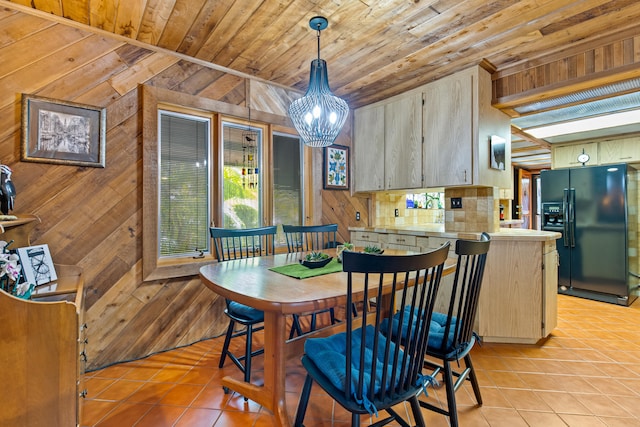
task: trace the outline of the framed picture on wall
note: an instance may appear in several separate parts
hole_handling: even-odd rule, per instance
[[[25,281],[38,286],[58,279],[51,256],[47,244],[18,248],[17,251],[23,271]]]
[[[349,147],[337,145],[332,145],[324,148],[323,171],[323,189],[344,190],[349,190]]]
[[[22,138],[21,157],[22,161],[96,167],[105,167],[105,151],[106,109],[93,106],[23,94],[22,99]]]
[[[506,150],[506,140],[501,137],[493,134],[490,138],[490,167],[494,169],[505,170]]]

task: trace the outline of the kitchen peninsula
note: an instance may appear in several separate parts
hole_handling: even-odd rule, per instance
[[[561,237],[559,233],[535,230],[502,228],[490,235],[492,240],[487,262],[476,322],[476,329],[484,341],[507,343],[534,343],[548,336],[557,324],[557,273],[558,259],[555,240]],[[372,227],[349,227],[351,242],[357,246],[376,245],[384,249],[389,248],[422,251],[436,248],[446,241],[452,242],[450,256],[454,257],[455,239],[478,239],[481,232],[445,232],[445,224],[426,224],[424,225]],[[443,290],[453,277],[443,278]]]

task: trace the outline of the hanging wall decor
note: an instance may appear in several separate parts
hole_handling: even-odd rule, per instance
[[[105,167],[106,109],[87,105],[45,98],[32,95],[22,94],[22,142],[21,157],[23,161],[69,165],[100,167]]]
[[[324,148],[323,177],[323,189],[348,190],[349,188],[349,147],[337,145],[336,144]]]

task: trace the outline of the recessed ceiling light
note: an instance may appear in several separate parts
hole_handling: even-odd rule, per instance
[[[534,128],[525,129],[526,132],[537,138],[543,138],[555,136],[596,130],[632,124],[640,122],[640,110],[632,110],[624,112],[594,117]]]

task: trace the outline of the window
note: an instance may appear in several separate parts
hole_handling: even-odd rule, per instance
[[[300,137],[281,133],[274,133],[273,138],[273,224],[280,224],[303,225],[303,199],[302,146]],[[278,244],[287,244],[280,226],[276,238]]]
[[[304,200],[306,210],[310,198],[302,200],[303,188],[309,190],[309,183],[302,184],[302,166],[311,163],[311,150],[303,150],[299,137],[289,134],[293,130],[281,123],[265,124],[269,119],[279,121],[278,116],[259,112],[254,123],[236,117],[243,112],[238,106],[145,85],[142,89],[143,111],[143,142],[142,261],[142,275],[144,281],[196,275],[202,266],[215,261],[211,248],[209,226],[247,228],[280,223],[302,223]],[[256,145],[251,149],[247,143],[247,136],[255,139]]]
[[[263,223],[261,196],[263,191],[264,173],[262,166],[263,131],[259,127],[243,125],[230,122],[223,122],[222,126],[223,168],[223,227],[239,229],[261,227]]]
[[[211,118],[160,110],[159,115],[159,149],[160,153],[159,178],[159,257],[174,256],[196,256],[200,253],[209,251],[209,237],[202,231],[207,229],[210,222],[209,211],[209,186],[210,180],[209,157]]]

